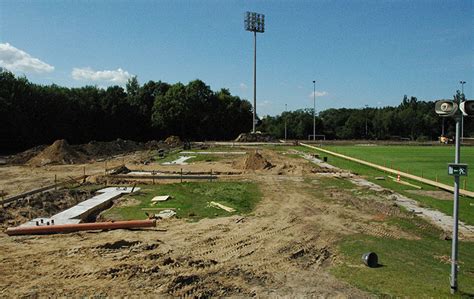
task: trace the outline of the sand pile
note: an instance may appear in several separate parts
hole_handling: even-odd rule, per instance
[[[243,168],[247,170],[258,170],[269,169],[273,167],[273,165],[268,161],[259,153],[256,151],[249,153],[249,154],[246,159]]]
[[[41,151],[39,154],[29,160],[27,163],[34,166],[41,166],[49,164],[72,164],[83,163],[87,162],[86,157],[80,153],[76,151],[68,144],[66,140],[62,139],[56,141],[50,146]]]

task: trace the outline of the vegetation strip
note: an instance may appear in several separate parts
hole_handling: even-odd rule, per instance
[[[413,175],[403,172],[395,170],[385,167],[369,162],[340,154],[303,143],[299,143],[303,146],[320,151],[342,158],[348,160],[352,161],[374,168],[387,172],[414,180],[436,187],[452,192],[454,192],[454,188],[445,184],[440,183]],[[461,188],[459,191],[461,195],[470,196],[468,197],[474,198],[474,192],[468,191]]]

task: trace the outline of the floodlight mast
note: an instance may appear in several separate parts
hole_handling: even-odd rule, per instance
[[[244,23],[246,31],[250,31],[254,33],[254,94],[253,117],[253,123],[252,132],[255,133],[256,131],[256,32],[263,33],[264,31],[265,15],[254,12],[246,12]]]

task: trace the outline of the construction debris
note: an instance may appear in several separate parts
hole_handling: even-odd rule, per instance
[[[258,132],[254,133],[241,133],[235,140],[235,142],[271,142],[276,140],[269,134],[265,134]]]
[[[161,211],[157,214],[155,214],[155,217],[158,219],[166,219],[174,217],[176,214],[177,213],[173,210],[169,209]]]
[[[151,202],[154,203],[159,202],[166,201],[172,197],[168,195],[163,195],[165,196],[156,196],[151,199]]]
[[[226,211],[231,213],[236,211],[236,210],[230,207],[228,207],[219,203],[212,201],[210,203],[209,201],[209,206],[222,209]]]

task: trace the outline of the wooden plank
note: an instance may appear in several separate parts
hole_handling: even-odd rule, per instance
[[[369,162],[348,156],[337,153],[324,149],[306,144],[300,143],[303,146],[323,152],[338,157],[361,164],[380,170],[393,174],[410,179],[424,183],[450,192],[454,192],[454,187],[414,175],[392,169]],[[474,192],[468,191],[469,190],[460,189],[459,192],[462,195],[474,198]]]

